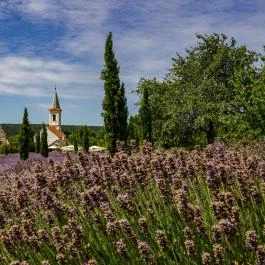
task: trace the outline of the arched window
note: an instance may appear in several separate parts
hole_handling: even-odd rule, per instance
[[[56,115],[54,113],[53,117],[53,121],[56,121]]]

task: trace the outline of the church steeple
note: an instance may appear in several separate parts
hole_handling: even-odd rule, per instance
[[[57,94],[56,87],[55,85],[55,91],[53,100],[52,104],[51,109],[60,109],[60,106]]]
[[[60,106],[58,97],[56,89],[56,87],[55,86],[55,90],[53,99],[51,107],[49,110],[49,126],[55,127],[57,130],[61,131],[61,114],[62,110]]]

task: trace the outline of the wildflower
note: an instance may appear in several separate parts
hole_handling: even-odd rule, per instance
[[[126,219],[121,219],[117,222],[119,222],[119,225],[122,231],[128,235],[133,241],[134,242],[136,243],[136,239],[135,235],[134,235],[130,224],[128,220]]]
[[[245,237],[246,237],[245,240],[245,244],[246,248],[248,248],[250,250],[254,250],[254,252],[257,248],[258,244],[258,237],[255,231],[254,230],[250,230],[246,232]]]
[[[165,232],[161,230],[157,230],[155,233],[156,235],[156,239],[158,244],[161,248],[163,251],[167,252],[169,249],[169,247],[166,241],[166,237]]]
[[[131,139],[130,142],[130,149],[132,154],[134,154],[138,152],[138,148],[137,141],[133,139]]]
[[[140,218],[138,221],[140,228],[142,232],[142,233],[147,234],[148,232],[148,226],[146,218]]]
[[[219,224],[219,225],[221,232],[229,238],[231,239],[235,237],[236,231],[236,227],[234,223],[233,223],[228,219],[221,219],[218,224]]]
[[[196,253],[195,252],[195,245],[193,240],[185,240],[185,242],[184,242],[187,255],[191,257],[195,257]]]
[[[132,196],[128,193],[124,193],[126,194],[119,195],[117,198],[122,207],[130,212],[133,212],[135,209],[134,202],[133,204]]]
[[[64,255],[62,253],[58,253],[56,256],[56,259],[59,263],[64,264],[65,264],[66,260]]]
[[[118,253],[123,257],[127,257],[128,255],[128,253],[124,242],[123,239],[118,239],[120,240],[116,241],[116,248]]]
[[[138,249],[141,255],[146,256],[148,256],[150,251],[149,248],[148,244],[146,242],[138,240],[140,241],[137,242],[138,245]]]
[[[44,218],[47,222],[48,224],[52,225],[54,222],[54,217],[53,213],[49,210],[44,213]]]
[[[88,260],[85,264],[86,265],[97,265],[97,262],[93,259]]]
[[[223,249],[221,245],[222,244],[214,244],[213,247],[214,256],[216,261],[216,264],[219,265],[223,264],[224,257],[223,254]]]
[[[187,225],[184,229],[184,235],[186,240],[193,240],[193,235],[191,230]]]
[[[52,238],[57,242],[59,242],[61,239],[61,235],[60,228],[57,226],[53,227],[51,229],[52,234]]]
[[[1,255],[0,256],[0,264],[4,264],[6,262],[5,258]]]
[[[120,227],[119,222],[115,221],[113,222],[108,222],[107,225],[107,229],[106,227],[107,233],[111,236],[115,236],[120,229]]]
[[[27,220],[22,220],[23,227],[25,231],[28,234],[26,235],[32,236],[35,231],[34,224],[32,220],[30,219],[25,219]]]
[[[203,265],[210,265],[211,263],[211,255],[207,252],[203,252],[202,257],[202,261]]]
[[[115,221],[115,217],[110,207],[109,203],[105,202],[104,202],[100,204],[100,208],[102,211],[107,221],[111,222]]]
[[[22,233],[20,227],[18,225],[14,225],[10,227],[9,232],[10,233],[8,233],[11,240],[14,241],[18,240],[22,240]]]
[[[147,208],[147,212],[146,213],[148,217],[152,220],[155,220],[155,215],[151,205],[149,204]]]
[[[212,228],[211,228],[214,240],[218,242],[221,240],[222,232],[220,225],[216,224],[217,225],[213,225]]]
[[[144,241],[142,241],[138,240],[137,243],[138,249],[143,258],[147,264],[153,265],[156,264],[156,260],[154,256],[150,254],[150,250],[148,244]]]
[[[263,246],[259,245],[258,245],[256,249],[257,265],[265,265],[265,251]]]
[[[11,262],[10,265],[20,265],[20,262],[16,260],[16,261]]]

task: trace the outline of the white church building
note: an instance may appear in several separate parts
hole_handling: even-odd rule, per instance
[[[56,89],[55,87],[55,91],[51,107],[49,110],[49,124],[47,127],[47,134],[48,148],[52,145],[63,145],[66,139],[65,135],[64,134],[61,129],[61,116],[62,110],[60,106]]]

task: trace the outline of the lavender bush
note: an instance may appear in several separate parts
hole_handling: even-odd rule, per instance
[[[260,156],[251,154],[248,150],[230,147],[221,142],[206,146],[203,150],[165,152],[165,150],[156,150],[147,142],[141,150],[133,149],[130,156],[125,152],[122,145],[117,146],[119,151],[112,157],[106,153],[94,153],[73,155],[65,154],[52,155],[46,159],[35,156],[22,163],[17,161],[15,156],[2,157],[0,200],[0,264],[130,264],[134,265],[141,264],[265,264],[265,250],[264,246],[265,234],[265,160]]]

